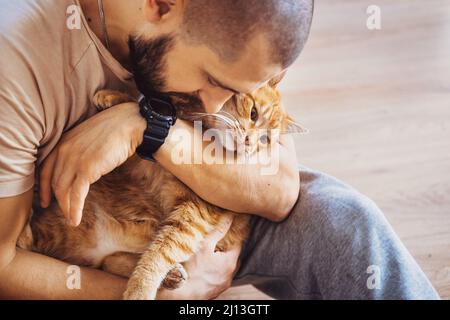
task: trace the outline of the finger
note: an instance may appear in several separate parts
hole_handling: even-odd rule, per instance
[[[59,148],[57,152],[56,160],[54,165],[52,187],[57,187],[56,183],[60,183],[61,181],[61,177],[63,177],[66,172],[65,171],[66,162],[73,161],[70,159],[75,157],[67,157],[65,151],[62,151],[66,149]]]
[[[209,234],[206,238],[206,243],[210,249],[214,251],[217,245],[217,243],[223,239],[229,230],[231,226],[234,219],[234,216],[230,215],[225,215],[227,216],[224,216],[221,222],[216,228],[214,231]]]
[[[74,160],[66,160],[66,158],[58,156],[56,163],[52,181],[52,187],[59,205],[66,219],[71,223],[70,218],[70,199],[71,187],[75,179],[76,174],[74,173],[75,166],[72,164]]]
[[[42,208],[46,208],[50,205],[52,194],[51,183],[53,175],[53,172],[57,156],[55,152],[50,154],[41,167],[40,176],[39,190],[40,204]]]
[[[59,208],[60,208],[63,215],[68,223],[71,224],[70,218],[69,213],[70,215],[70,197],[67,196],[68,190],[64,190],[61,188],[54,188],[54,192]]]
[[[74,177],[74,175],[67,171],[65,174],[59,177],[53,176],[52,187],[56,198],[60,208],[64,216],[70,224],[70,199],[71,187]]]
[[[69,220],[72,226],[76,227],[80,225],[82,217],[82,214],[84,206],[85,200],[89,192],[90,185],[88,181],[84,180],[81,178],[77,178],[72,186],[71,190],[70,203],[70,216]]]

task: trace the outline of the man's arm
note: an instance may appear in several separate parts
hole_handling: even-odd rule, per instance
[[[97,270],[87,269],[82,269],[81,274],[82,285],[80,290],[69,290],[66,284],[68,276],[67,272],[68,264],[34,253],[17,249],[16,243],[28,218],[31,206],[33,192],[32,190],[22,195],[0,200],[1,213],[0,218],[0,299],[120,299],[125,290],[126,280]]]
[[[85,299],[90,300],[105,299],[112,300],[121,299],[126,288],[127,280],[95,269],[81,268],[81,288],[72,290],[67,287],[68,274],[67,273],[69,265],[65,263],[52,258],[16,248],[16,243],[29,216],[33,192],[30,191],[22,195],[10,198],[0,199],[0,299],[51,299],[62,300]],[[210,299],[216,297],[229,287],[235,270],[240,248],[226,253],[215,253],[214,249],[217,243],[228,231],[231,221],[227,221],[221,228],[206,239],[205,247],[185,265],[186,269],[190,274],[190,278],[183,288],[175,291],[167,290],[161,290],[158,295],[158,299]]]
[[[175,164],[172,160],[172,152],[175,148],[177,141],[169,136],[165,143],[155,156],[160,164],[186,184],[203,199],[220,207],[241,213],[255,214],[274,221],[280,221],[286,218],[297,201],[300,185],[295,148],[292,137],[288,136],[282,136],[281,143],[274,148],[275,152],[271,153],[270,164],[258,162],[258,154],[251,155],[256,159],[253,163],[249,161],[241,166],[236,158],[233,164],[226,164],[225,160],[211,164],[202,163],[201,165],[189,164]],[[192,138],[191,150],[194,150],[194,144],[200,145],[203,140],[202,132],[195,132],[192,126],[180,120],[171,132],[172,136],[176,130],[187,131]],[[267,175],[261,174],[271,166],[276,170]]]
[[[80,224],[85,199],[88,193],[90,185],[122,164],[131,156],[142,141],[146,123],[140,114],[136,103],[128,103],[108,109],[89,119],[65,135],[62,142],[46,161],[41,172],[41,203],[44,208],[49,205],[53,188],[59,204],[67,219],[74,225]],[[272,161],[279,161],[280,169],[276,175],[264,176],[260,174],[261,167],[256,165],[193,165],[183,166],[173,164],[171,160],[172,145],[168,142],[156,156],[163,166],[172,172],[195,192],[211,203],[237,212],[257,214],[275,221],[280,221],[287,217],[297,198],[299,190],[299,177],[296,168],[296,155],[292,140],[286,137],[280,147],[280,151]],[[190,126],[182,121],[177,123],[178,128],[189,130]],[[203,140],[201,136],[194,136],[200,145]]]

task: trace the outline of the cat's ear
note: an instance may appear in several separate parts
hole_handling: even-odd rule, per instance
[[[146,1],[144,7],[143,5],[142,11],[146,20],[154,24],[159,23],[163,21],[163,19],[172,19],[179,16],[180,13],[182,12],[183,4],[182,0],[150,0]]]
[[[287,72],[288,71],[283,71],[281,74],[271,79],[268,84],[269,84],[269,86],[275,89],[277,89],[279,85],[284,78]]]
[[[287,123],[287,124],[283,133],[286,134],[308,134],[310,131],[306,128],[300,124],[298,123],[293,119],[289,117],[289,118],[286,119]]]

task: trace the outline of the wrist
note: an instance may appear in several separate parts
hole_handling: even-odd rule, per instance
[[[171,164],[172,151],[180,142],[179,137],[182,132],[183,136],[187,136],[192,137],[190,142],[193,146],[193,142],[192,138],[194,133],[194,127],[184,120],[178,119],[174,126],[172,128],[164,144],[160,148],[154,155],[154,157],[159,163],[163,163],[167,165]]]
[[[127,103],[122,105],[126,114],[124,121],[125,127],[126,132],[130,135],[132,139],[133,149],[135,149],[142,143],[143,139],[144,132],[147,127],[147,123],[140,113],[139,106],[137,103]]]
[[[177,121],[176,111],[175,107],[167,97],[152,97],[148,98],[142,95],[139,100],[139,109],[141,115],[146,121],[147,126],[141,143],[136,151],[137,153],[143,160],[156,161],[154,155],[165,143],[173,126],[174,126]]]

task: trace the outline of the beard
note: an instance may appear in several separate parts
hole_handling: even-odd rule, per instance
[[[150,40],[144,40],[139,37],[130,36],[128,42],[130,55],[129,59],[137,88],[145,97],[161,97],[168,98],[174,105],[177,111],[177,116],[181,119],[189,120],[192,114],[199,113],[205,113],[205,109],[203,104],[196,94],[173,92],[164,92],[166,84],[167,55],[173,49],[174,43],[174,37],[170,35],[164,35]]]

